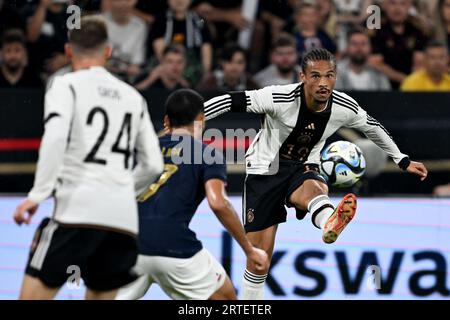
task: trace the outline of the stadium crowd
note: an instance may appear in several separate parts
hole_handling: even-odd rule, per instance
[[[108,65],[110,71],[139,89],[160,88],[170,91],[180,88],[189,87],[204,91],[208,90],[223,91],[253,89],[273,84],[286,84],[298,81],[299,66],[303,54],[312,48],[323,47],[336,54],[339,60],[337,90],[352,90],[450,91],[449,59],[450,37],[450,0],[258,0],[16,0],[12,1],[0,0],[0,35],[1,39],[0,58],[0,88],[42,87],[56,75],[70,72],[69,60],[64,54],[64,45],[67,39],[67,21],[73,12],[67,12],[67,7],[74,4],[82,9],[82,14],[100,13],[106,20],[109,30],[109,37],[115,49]],[[376,9],[371,5],[377,5],[381,10],[380,25],[377,25]]]

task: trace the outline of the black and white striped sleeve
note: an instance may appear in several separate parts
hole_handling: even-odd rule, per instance
[[[347,102],[353,109],[352,116],[348,122],[347,127],[358,129],[362,132],[371,140],[387,153],[401,169],[406,170],[410,162],[409,157],[401,152],[390,134],[383,125],[370,115],[353,100]]]
[[[209,120],[227,112],[247,112],[261,114],[274,114],[274,107],[272,95],[272,91],[270,87],[267,87],[262,89],[246,91],[232,92],[219,96],[213,98],[205,102],[204,107],[206,120]]]

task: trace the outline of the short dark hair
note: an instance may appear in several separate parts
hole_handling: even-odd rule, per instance
[[[226,61],[228,62],[232,60],[234,55],[237,53],[242,53],[247,61],[246,51],[241,47],[238,45],[234,43],[230,43],[226,45],[225,46],[222,50],[219,56],[221,61]]]
[[[316,48],[318,49],[313,49],[307,52],[303,57],[301,67],[302,67],[302,71],[305,73],[308,63],[312,61],[328,61],[334,64],[335,68],[337,64],[335,56],[332,53],[325,49],[321,48]]]
[[[181,45],[177,44],[173,44],[164,48],[162,55],[164,57],[169,54],[172,53],[173,53],[181,55],[185,58],[186,58],[186,52],[185,48]]]
[[[22,46],[26,48],[26,39],[25,35],[22,30],[18,29],[7,29],[3,34],[1,40],[1,48],[8,44],[17,43],[21,44]]]
[[[76,50],[83,52],[91,52],[97,50],[108,42],[108,31],[107,26],[105,20],[101,16],[97,15],[89,15],[81,18],[80,28],[70,30],[68,34],[69,43],[74,46]]]
[[[168,98],[165,104],[165,115],[167,115],[170,121],[172,127],[177,127],[186,126],[192,124],[198,115],[204,112],[204,100],[202,96],[194,90],[188,89],[179,89],[171,94]]]
[[[347,34],[347,41],[348,41],[356,34],[360,34],[364,35],[369,38],[369,36],[367,32],[363,29],[358,27],[353,27],[355,28],[350,29]]]
[[[274,50],[281,47],[292,47],[296,48],[296,42],[295,38],[291,35],[287,33],[283,32],[273,40],[271,47],[272,50]]]
[[[425,47],[425,51],[432,48],[442,48],[447,49],[447,47],[443,42],[436,40],[432,40],[428,42]]]

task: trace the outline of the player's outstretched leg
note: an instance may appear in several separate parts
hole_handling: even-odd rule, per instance
[[[328,219],[324,227],[323,232],[323,241],[326,243],[331,243],[335,242],[338,237],[344,229],[350,222],[354,217],[356,213],[357,204],[357,200],[355,194],[347,194],[341,201],[334,211],[332,215]]]
[[[306,210],[312,214],[312,221],[315,226],[323,231],[322,239],[326,243],[332,243],[336,241],[338,237],[353,218],[356,212],[356,197],[352,194],[347,194],[335,209],[328,196],[328,188],[325,183],[312,179],[308,179],[292,193],[289,199],[290,203],[300,210]]]

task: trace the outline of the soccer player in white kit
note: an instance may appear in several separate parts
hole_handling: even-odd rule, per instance
[[[246,154],[246,178],[244,183],[243,206],[244,225],[248,237],[254,246],[265,250],[270,258],[273,252],[278,225],[287,221],[286,207],[295,207],[297,219],[302,220],[309,211],[313,225],[322,231],[322,238],[325,243],[334,243],[355,215],[357,206],[356,196],[352,194],[346,195],[335,208],[328,196],[328,187],[319,170],[320,153],[328,138],[341,127],[355,128],[361,131],[388,154],[402,170],[418,176],[423,181],[427,176],[427,169],[422,163],[410,160],[409,156],[402,153],[388,132],[377,120],[372,117],[350,96],[334,89],[337,75],[336,58],[326,49],[318,48],[311,50],[305,54],[302,61],[301,82],[289,85],[269,86],[259,90],[231,92],[211,99],[205,103],[205,119],[209,120],[227,112],[252,112],[263,116],[262,128],[253,141]],[[248,265],[243,278],[242,299],[257,300],[264,298],[264,286],[269,268],[261,272]]]
[[[74,265],[80,269],[82,278],[87,286],[86,299],[114,299],[118,288],[135,280],[136,276],[131,271],[137,257],[138,216],[135,194],[157,179],[163,170],[163,161],[158,140],[150,120],[145,100],[134,88],[119,80],[103,68],[111,54],[106,25],[100,17],[84,17],[81,21],[81,29],[70,30],[66,53],[71,59],[74,72],[55,79],[45,98],[44,133],[40,150],[34,185],[26,200],[17,207],[14,218],[18,224],[29,224],[40,203],[52,195],[55,201],[53,217],[43,220],[34,237],[20,295],[20,299],[52,299],[68,278],[67,268]]]

